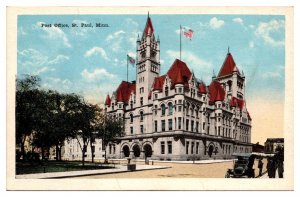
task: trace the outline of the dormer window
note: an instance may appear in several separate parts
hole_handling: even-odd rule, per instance
[[[168,96],[168,87],[166,85],[165,90],[165,96]]]

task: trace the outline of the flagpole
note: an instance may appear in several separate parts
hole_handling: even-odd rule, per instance
[[[128,81],[128,54],[127,56],[127,83]]]
[[[181,46],[182,48],[181,43],[181,36],[182,32],[181,29],[182,29],[180,24],[180,61],[181,59]]]

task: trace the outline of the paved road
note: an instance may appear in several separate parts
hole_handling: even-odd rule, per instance
[[[91,179],[114,178],[223,178],[228,168],[232,168],[233,162],[226,162],[218,163],[202,164],[198,164],[176,163],[154,163],[154,165],[170,166],[171,168],[146,171],[131,172],[100,175],[95,175],[80,177],[75,178],[87,179]],[[258,175],[257,160],[254,165],[256,177]],[[265,164],[264,167],[265,169]]]

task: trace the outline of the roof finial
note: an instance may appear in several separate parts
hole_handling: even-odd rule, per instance
[[[230,47],[228,45],[228,53],[230,53]]]
[[[149,10],[148,12],[148,19],[149,17]]]
[[[216,79],[216,77],[214,69],[213,68],[213,73],[212,80]]]

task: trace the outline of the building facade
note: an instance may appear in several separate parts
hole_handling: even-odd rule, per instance
[[[121,137],[115,142],[111,142],[107,147],[107,153],[113,146],[116,150],[114,154],[108,154],[108,157],[121,158],[147,158],[163,160],[192,160],[222,158],[230,158],[233,152],[251,152],[251,118],[247,110],[245,100],[245,76],[241,73],[236,65],[232,55],[229,50],[217,76],[212,76],[212,82],[207,86],[203,81],[199,81],[185,62],[176,59],[166,74],[160,75],[160,39],[155,37],[151,19],[149,15],[141,38],[137,38],[136,65],[136,81],[130,82],[122,81],[116,91],[112,93],[111,98],[108,94],[105,103],[105,109],[107,114],[123,119],[125,135]]]
[[[265,143],[265,152],[268,153],[275,153],[280,149],[284,150],[284,138],[267,138],[266,142]]]

